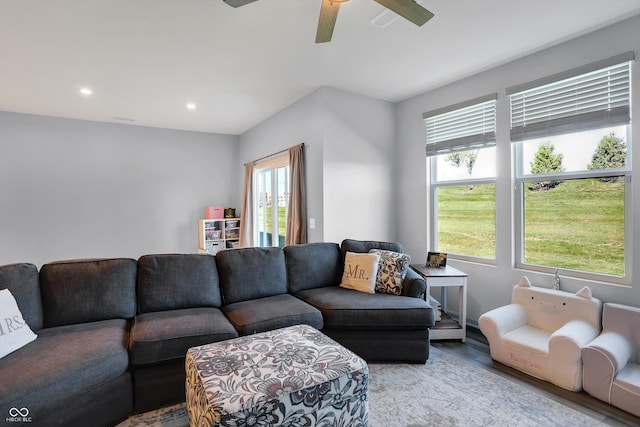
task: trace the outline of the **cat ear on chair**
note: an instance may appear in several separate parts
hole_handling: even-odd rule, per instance
[[[531,283],[528,278],[527,276],[523,276],[519,282],[518,285],[518,287],[532,287]]]
[[[587,299],[592,299],[592,293],[589,287],[587,286],[584,287],[578,291],[576,293],[577,296]]]

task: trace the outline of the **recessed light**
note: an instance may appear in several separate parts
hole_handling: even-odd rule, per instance
[[[92,95],[93,92],[91,88],[87,87],[81,87],[79,90],[79,92],[83,95],[87,96]]]
[[[195,103],[191,102],[190,102],[186,104],[186,108],[190,110],[195,110],[197,107]]]

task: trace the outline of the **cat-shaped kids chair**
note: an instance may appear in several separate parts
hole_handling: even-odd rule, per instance
[[[487,312],[479,318],[479,327],[488,340],[492,359],[531,375],[572,391],[582,390],[582,348],[598,336],[601,328],[602,301],[592,297],[591,290],[587,286],[574,294],[568,292],[532,286],[527,277],[523,277],[519,283],[513,288],[511,304]]]

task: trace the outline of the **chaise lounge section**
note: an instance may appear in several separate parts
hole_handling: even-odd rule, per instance
[[[343,272],[344,258],[347,252],[367,253],[372,249],[379,249],[402,253],[402,246],[396,243],[348,240],[339,245],[331,243],[316,243],[286,247],[284,251],[287,259],[289,290],[292,294],[320,311],[324,320],[324,333],[369,361],[386,361],[424,363],[429,356],[428,328],[434,324],[433,310],[425,310],[424,294],[426,290],[425,281],[410,268],[403,283],[403,296],[378,293],[372,294],[357,292],[339,286]]]
[[[107,425],[125,417],[132,411],[133,397],[131,374],[129,367],[128,338],[131,319],[135,316],[136,294],[136,261],[128,259],[111,259],[58,262],[45,265],[39,272],[33,264],[17,264],[0,267],[0,288],[7,289],[13,294],[27,324],[39,336],[36,340],[0,359],[0,412],[6,417],[11,408],[26,409],[32,425],[62,426]]]

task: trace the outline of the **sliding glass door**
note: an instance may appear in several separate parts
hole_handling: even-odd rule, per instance
[[[254,215],[257,223],[255,228],[256,232],[255,241],[259,247],[272,246],[285,247],[286,222],[289,198],[289,164],[288,155],[257,164],[254,173],[254,182],[256,199],[254,203],[256,211]]]

